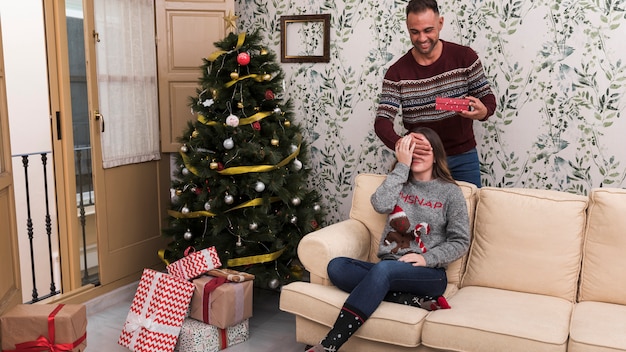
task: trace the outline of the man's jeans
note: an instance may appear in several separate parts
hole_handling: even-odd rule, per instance
[[[462,154],[448,156],[447,158],[448,166],[454,179],[458,181],[464,181],[475,184],[479,189],[481,186],[481,182],[480,167],[477,150],[478,149],[474,148]]]
[[[447,285],[447,279],[445,269],[441,268],[431,268],[419,266],[414,266],[410,263],[402,262],[395,260],[384,260],[377,263],[372,263],[344,257],[333,258],[329,263],[327,270],[331,282],[340,289],[350,294],[345,303],[360,310],[367,318],[374,312],[389,291],[409,292],[421,296],[432,296],[437,297],[443,294]]]

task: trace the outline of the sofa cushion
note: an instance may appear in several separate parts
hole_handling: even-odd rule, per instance
[[[601,188],[593,190],[590,194],[587,229],[584,242],[582,268],[578,301],[594,301],[626,305],[626,190]]]
[[[576,296],[582,251],[582,242],[586,219],[587,197],[557,191],[524,189],[482,188],[478,194],[473,239],[466,269],[461,286],[480,286],[515,291],[548,295],[574,301]]]
[[[570,337],[568,351],[573,352],[587,352],[596,351],[600,352],[617,351],[626,351],[626,306],[605,303],[593,302],[582,302],[575,305],[571,322]]]
[[[461,288],[449,301],[451,309],[432,311],[423,324],[422,343],[427,346],[444,350],[461,351],[553,352],[566,350],[569,329],[569,322],[574,303],[561,298],[481,287],[466,286]]]
[[[412,347],[420,345],[421,341],[421,328],[428,311],[419,308],[388,302],[382,302],[380,306],[354,335],[364,339],[403,346]],[[332,286],[325,286],[302,282],[294,282],[282,287],[280,298],[280,309],[282,310],[327,326],[329,330],[333,325],[342,306],[348,294]]]

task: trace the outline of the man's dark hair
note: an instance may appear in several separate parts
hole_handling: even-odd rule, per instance
[[[436,14],[440,14],[439,13],[438,5],[436,0],[410,0],[406,8],[406,14],[408,17],[409,13],[420,13],[424,11],[431,10]]]

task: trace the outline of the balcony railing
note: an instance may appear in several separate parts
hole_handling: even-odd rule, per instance
[[[49,185],[49,175],[52,152],[42,152],[13,155],[15,195],[17,199],[24,200],[17,203],[16,213],[18,225],[19,248],[20,257],[29,256],[28,260],[21,258],[22,266],[21,270],[22,276],[30,275],[30,280],[22,280],[24,292],[30,289],[31,299],[24,303],[33,303],[50,297],[60,293],[60,262],[56,232],[56,219],[51,216],[52,207],[57,206],[53,197],[51,201],[50,190],[54,196],[54,185]],[[88,260],[87,235],[87,217],[94,212],[94,194],[91,173],[91,148],[75,148],[77,203],[77,216],[82,232],[82,284],[98,283],[97,271],[93,272],[93,260]],[[41,294],[38,285],[49,280],[49,287],[45,294]],[[30,274],[24,266],[25,262],[30,263]],[[21,158],[22,173],[16,168]],[[36,228],[35,223],[43,224],[43,228]],[[60,213],[66,209],[57,209]],[[95,261],[97,267],[97,255]],[[31,287],[27,287],[29,282]]]

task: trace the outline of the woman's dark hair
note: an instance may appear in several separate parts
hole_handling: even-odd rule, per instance
[[[447,182],[456,183],[452,176],[448,166],[446,153],[442,142],[438,134],[433,130],[427,127],[418,127],[410,132],[414,133],[418,133],[423,135],[429,142],[432,148],[433,156],[433,179],[440,179]],[[393,169],[397,163],[397,159],[391,168]],[[409,172],[409,180],[413,175]]]
[[[438,4],[436,0],[410,0],[406,8],[406,14],[408,17],[409,13],[420,13],[427,10],[432,10],[435,14],[439,14]]]

